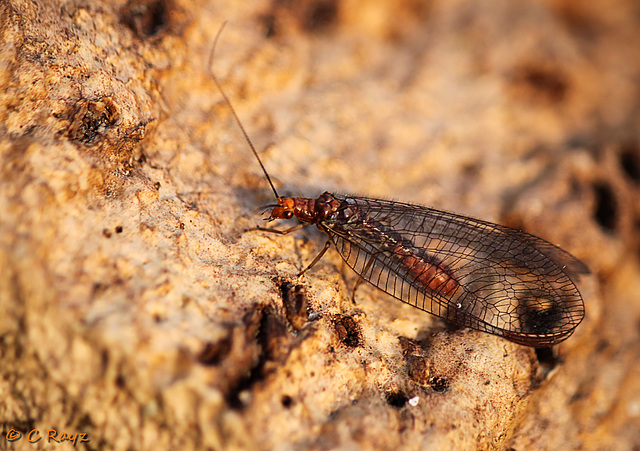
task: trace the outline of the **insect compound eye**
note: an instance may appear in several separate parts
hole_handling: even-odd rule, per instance
[[[284,219],[291,219],[293,216],[293,212],[289,210],[285,211],[282,215]]]

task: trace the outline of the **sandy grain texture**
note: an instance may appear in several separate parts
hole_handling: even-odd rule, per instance
[[[0,3],[0,426],[0,449],[32,449],[25,436],[36,428],[43,437],[38,446],[62,449],[629,449],[640,443],[639,250],[640,199],[639,76],[640,11],[632,0],[617,0],[595,7],[572,1],[264,1],[20,2]],[[350,299],[355,277],[332,250],[304,277],[295,276],[320,250],[324,237],[312,228],[283,237],[245,230],[261,223],[260,207],[273,202],[271,191],[210,78],[206,63],[216,31],[227,20],[213,66],[281,193],[315,197],[325,190],[358,193],[436,206],[524,229],[559,244],[589,264],[594,274],[580,283],[588,314],[574,336],[551,352],[538,352],[480,332],[446,330],[440,322],[364,286]],[[61,433],[84,433],[89,442],[52,444],[46,437],[49,428]]]

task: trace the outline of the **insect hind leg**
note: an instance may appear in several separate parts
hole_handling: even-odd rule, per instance
[[[361,272],[356,272],[357,276],[358,276],[356,281],[353,286],[351,300],[354,305],[355,303],[355,297],[356,291],[365,279],[363,274],[366,274],[373,264],[376,256],[372,254],[369,259],[366,265]]]

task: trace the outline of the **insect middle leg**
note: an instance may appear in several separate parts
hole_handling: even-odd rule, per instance
[[[298,275],[298,277],[302,275],[307,271],[313,267],[322,257],[326,252],[330,246],[331,242],[330,240],[327,240],[323,248],[320,252],[306,268],[301,271]]]

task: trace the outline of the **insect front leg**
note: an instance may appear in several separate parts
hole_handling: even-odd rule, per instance
[[[247,229],[246,232],[253,231],[261,231],[278,234],[281,235],[286,235],[293,232],[301,229],[307,225],[308,224],[299,224],[297,225],[287,229],[283,230],[272,228],[266,228],[258,226],[254,228]]]
[[[245,231],[255,231],[253,230],[261,231],[278,234],[279,235],[286,235],[290,233],[298,230],[304,227],[309,224],[299,224],[295,226],[288,229],[283,230],[271,228],[265,228],[258,226],[254,228]],[[299,273],[298,272],[297,277],[301,276],[314,266],[322,257],[326,252],[330,246],[331,242],[328,239],[323,248],[318,255],[314,258],[310,264]]]

